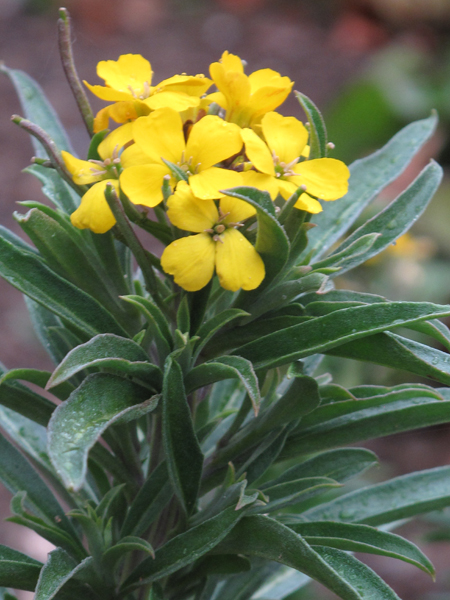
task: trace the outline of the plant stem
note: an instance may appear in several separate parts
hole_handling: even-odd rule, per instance
[[[58,20],[58,41],[61,60],[64,71],[68,82],[80,112],[89,135],[94,135],[94,118],[93,113],[77,72],[74,61],[73,56],[71,38],[71,21],[69,13],[66,8],[60,8],[59,11],[60,18]]]

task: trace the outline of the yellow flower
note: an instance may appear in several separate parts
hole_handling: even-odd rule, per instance
[[[195,197],[186,182],[180,182],[176,192],[168,200],[168,217],[176,227],[197,234],[178,239],[170,244],[164,251],[160,261],[164,271],[174,276],[175,282],[187,291],[197,291],[207,285],[216,270],[221,286],[227,290],[236,291],[240,289],[251,290],[259,286],[264,278],[265,270],[263,261],[252,245],[237,229],[242,221],[255,214],[254,208],[245,202],[225,196],[220,201],[219,212],[213,200],[201,200]]]
[[[215,199],[224,195],[219,190],[242,185],[241,173],[213,166],[239,152],[243,146],[239,127],[224,121],[216,116],[205,116],[191,127],[187,143],[184,136],[182,119],[176,111],[170,108],[160,108],[146,117],[139,118],[133,125],[133,136],[136,144],[124,151],[123,160],[124,170],[120,176],[121,188],[133,203],[153,207],[163,200],[162,185],[165,176],[171,176],[171,172],[163,159],[177,165],[186,175],[193,193],[199,199]],[[173,176],[171,182],[174,187],[178,182]]]
[[[283,77],[278,73],[270,69],[264,69],[253,72],[249,76],[245,75],[242,62],[240,58],[225,51],[222,56],[220,61],[210,64],[210,74],[219,92],[208,96],[209,100],[214,101],[226,110],[226,120],[237,124],[243,127],[251,127],[258,123],[264,114],[273,110],[283,103],[292,89],[293,83],[288,77]]]
[[[84,80],[85,85],[98,97],[107,101],[113,101],[115,104],[106,107],[97,114],[94,124],[94,130],[98,132],[108,127],[108,122],[110,117],[118,123],[125,123],[158,108],[169,106],[178,111],[184,110],[188,108],[198,106],[201,97],[211,85],[211,80],[201,75],[193,76],[177,75],[162,81],[156,86],[151,85],[153,73],[150,63],[140,55],[127,54],[121,55],[117,61],[100,61],[97,66],[97,75],[105,81],[106,86],[96,85],[91,85]]]
[[[308,139],[308,132],[302,123],[293,117],[285,117],[275,112],[269,112],[262,118],[261,127],[266,143],[252,130],[247,128],[240,131],[245,145],[245,152],[256,171],[248,170],[243,173],[245,184],[269,191],[273,200],[279,193],[286,200],[302,185],[307,192],[300,196],[295,206],[300,209],[313,213],[321,212],[321,205],[316,198],[328,201],[337,199],[347,194],[350,173],[346,165],[341,161],[330,158],[324,158],[300,161],[300,157],[304,154]]]
[[[62,156],[66,167],[71,174],[74,182],[81,185],[88,184],[94,184],[83,196],[79,207],[71,214],[71,221],[74,226],[80,229],[88,228],[97,233],[104,233],[113,227],[116,221],[106,201],[104,194],[107,183],[111,183],[118,192],[118,182],[121,165],[120,151],[132,138],[131,124],[127,124],[120,127],[107,136],[99,145],[97,150],[101,160],[81,160],[62,150]]]

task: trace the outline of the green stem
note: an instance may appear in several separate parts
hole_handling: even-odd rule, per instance
[[[108,183],[105,188],[105,197],[113,214],[116,219],[118,228],[125,242],[128,246],[133,254],[142,272],[147,290],[158,306],[163,309],[162,302],[159,295],[155,274],[151,265],[148,260],[145,250],[136,236],[128,219],[117,195],[116,191],[112,185]]]
[[[14,115],[10,118],[13,122],[26,131],[40,142],[48,154],[51,164],[58,172],[63,179],[81,196],[89,189],[85,186],[80,186],[74,183],[70,174],[66,168],[60,152],[52,138],[40,127],[34,123],[18,115]],[[42,162],[39,158],[36,162],[38,164],[42,164]]]
[[[66,8],[59,8],[58,31],[58,41],[61,60],[66,77],[80,112],[89,135],[93,137],[94,131],[94,116],[87,97],[83,88],[76,69],[73,57],[71,38],[71,21],[69,13]]]

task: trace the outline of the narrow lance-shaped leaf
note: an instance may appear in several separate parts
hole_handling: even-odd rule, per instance
[[[93,562],[92,557],[88,557],[78,565],[69,554],[60,548],[49,553],[48,561],[42,568],[36,588],[34,600],[50,600],[55,597],[62,587],[74,577],[78,573],[83,570]],[[80,582],[73,591],[83,595],[88,593],[88,589],[83,587]]]
[[[96,300],[72,284],[55,273],[38,258],[27,252],[23,252],[6,240],[0,237],[0,275],[12,285],[31,298],[70,323],[85,335],[91,336],[100,333],[109,332],[121,335],[126,335],[126,333],[110,313],[105,310]]]
[[[112,375],[99,373],[88,376],[81,385],[71,395],[67,401],[56,409],[49,424],[48,452],[54,466],[68,490],[79,490],[83,484],[86,474],[88,452],[100,436],[110,425],[134,419],[154,409],[158,401],[158,397],[149,398],[149,391],[126,379]]]
[[[6,546],[0,545],[0,586],[8,587],[25,590],[34,591],[42,567],[42,563],[16,550],[10,548]]]
[[[422,320],[450,315],[450,307],[437,305],[429,303],[415,303],[391,302],[343,309],[263,337],[240,348],[236,349],[234,353],[251,361],[257,369],[273,367],[288,363],[301,357],[316,353],[320,353],[347,342],[394,327],[403,326]]]
[[[326,202],[326,210],[312,217],[312,221],[318,226],[308,232],[309,243],[305,253],[311,252],[314,258],[318,259],[339,240],[352,225],[364,209],[380,192],[400,175],[414,156],[433,133],[437,124],[437,118],[434,112],[430,117],[410,124],[400,131],[381,149],[369,156],[354,162],[350,167],[351,174],[348,193],[342,198],[335,202]]]
[[[47,384],[47,388],[52,388],[69,379],[75,374],[86,368],[92,367],[107,368],[122,372],[127,375],[140,378],[160,387],[162,383],[162,374],[159,367],[150,363],[148,355],[141,346],[129,339],[110,334],[100,334],[87,342],[73,349],[56,368]]]
[[[39,180],[42,184],[42,192],[55,206],[67,214],[71,214],[78,206],[80,201],[77,193],[63,180],[55,169],[43,167],[42,165],[32,164],[23,171],[31,174]],[[33,142],[36,138],[32,138]]]
[[[195,561],[218,545],[235,526],[245,514],[245,508],[237,511],[233,505],[210,519],[173,538],[163,546],[156,551],[154,559],[150,557],[144,560],[131,574],[122,586],[125,593],[135,588],[163,578],[179,570]]]
[[[199,489],[203,463],[203,456],[195,433],[191,415],[184,388],[182,371],[180,365],[169,355],[165,365],[163,388],[162,427],[164,449],[167,461],[169,475],[175,492],[185,512],[189,515],[194,509]]]
[[[290,526],[294,531],[302,535],[308,543],[314,546],[319,545],[331,547],[352,552],[363,552],[381,555],[399,559],[414,565],[433,577],[435,572],[432,564],[416,545],[393,533],[381,531],[369,526],[327,521],[328,522],[301,523]]]
[[[185,382],[187,393],[215,382],[227,379],[239,379],[244,386],[251,400],[255,414],[258,414],[260,402],[260,394],[258,380],[252,365],[249,361],[240,357],[223,356],[206,363],[201,364],[190,371],[185,378]]]
[[[310,132],[309,144],[310,146],[310,159],[326,157],[327,153],[327,134],[325,124],[321,114],[313,102],[305,95],[299,92],[295,92],[295,96],[305,112],[308,119]]]
[[[339,274],[343,273],[373,257],[382,251],[408,230],[424,211],[437,189],[442,179],[443,172],[441,167],[432,160],[428,165],[405,191],[399,195],[397,199],[377,215],[368,221],[353,233],[336,249],[335,254],[339,255],[362,238],[368,235],[378,234],[374,242],[364,253],[359,255],[355,260],[340,264]],[[318,264],[329,263],[333,256]]]
[[[301,521],[335,521],[367,524],[376,526],[433,510],[438,510],[450,505],[450,467],[446,466],[417,472],[399,477],[349,493],[327,503],[311,509],[302,514]]]

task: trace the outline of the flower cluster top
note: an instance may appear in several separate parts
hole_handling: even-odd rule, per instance
[[[95,118],[95,158],[81,160],[63,151],[64,162],[75,183],[89,186],[71,220],[76,227],[104,233],[113,227],[116,221],[105,198],[105,187],[108,183],[135,205],[153,208],[161,205],[174,233],[174,239],[165,249],[161,258],[162,268],[186,291],[196,291],[204,287],[216,272],[222,287],[234,291],[256,289],[264,279],[265,270],[263,261],[250,241],[256,211],[249,203],[227,196],[225,190],[239,186],[251,186],[268,192],[274,202],[279,203],[302,190],[294,207],[314,214],[323,210],[319,200],[336,200],[347,193],[349,171],[343,162],[332,158],[309,159],[308,130],[299,120],[275,112],[291,92],[293,81],[270,69],[261,69],[246,76],[241,58],[224,51],[220,61],[210,65],[210,79],[202,75],[176,75],[153,86],[153,73],[150,63],[140,55],[121,55],[117,61],[101,61],[96,70],[105,85],[86,85],[95,95],[109,103]],[[120,125],[111,132],[107,129],[111,120]],[[207,94],[214,83],[218,91]]]

